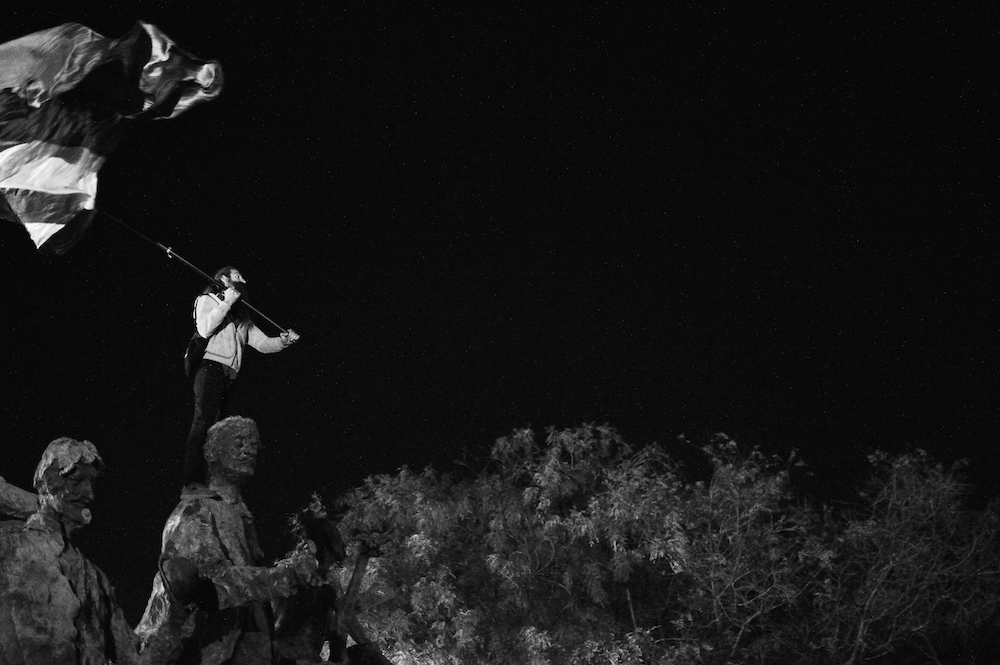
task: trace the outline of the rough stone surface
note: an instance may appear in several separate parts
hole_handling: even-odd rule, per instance
[[[26,519],[38,509],[38,495],[10,484],[0,477],[0,514],[22,520]]]
[[[226,498],[212,489],[200,488],[184,494],[164,527],[161,571],[154,577],[153,590],[142,620],[136,630],[142,641],[142,659],[148,663],[182,663],[195,662],[212,665],[233,661],[243,664],[272,664],[271,618],[268,606],[271,601],[291,594],[292,573],[289,569],[263,566],[263,555],[258,545],[250,514],[243,502],[235,497]]]

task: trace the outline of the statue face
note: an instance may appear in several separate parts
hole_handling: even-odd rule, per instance
[[[94,482],[99,472],[91,463],[76,463],[70,472],[61,475],[58,463],[53,463],[45,471],[43,476],[44,482],[40,491],[41,507],[43,512],[63,522],[69,532],[74,531],[88,524],[93,519],[88,506],[94,500]]]
[[[252,477],[255,470],[260,445],[259,436],[254,431],[244,431],[233,435],[221,448],[219,458],[217,463],[228,477],[235,479],[240,479]]]

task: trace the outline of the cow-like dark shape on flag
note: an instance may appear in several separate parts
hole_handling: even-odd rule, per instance
[[[154,26],[140,21],[129,33],[118,39],[109,39],[80,24],[69,23],[0,44],[0,217],[24,225],[38,248],[61,253],[70,248],[88,226],[95,212],[98,171],[121,137],[125,119],[141,120],[176,117],[194,104],[214,98],[221,92],[222,74],[219,62],[199,60],[184,52]]]

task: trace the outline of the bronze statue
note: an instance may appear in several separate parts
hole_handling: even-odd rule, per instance
[[[204,451],[209,470],[209,487],[187,487],[164,528],[159,566],[145,613],[136,631],[141,640],[142,662],[158,665],[197,663],[201,665],[271,665],[276,662],[272,603],[290,596],[299,588],[319,583],[316,558],[307,550],[277,566],[265,566],[249,510],[242,500],[241,488],[253,477],[260,447],[259,432],[253,420],[233,415],[210,427]]]
[[[4,665],[71,665],[112,662],[121,665],[138,664],[135,638],[115,598],[114,591],[107,577],[73,545],[71,535],[91,522],[90,504],[94,497],[94,481],[104,468],[103,462],[92,442],[61,438],[49,443],[34,474],[34,486],[38,493],[37,510],[23,522],[8,521],[0,531],[0,662]],[[10,490],[22,505],[27,492]]]

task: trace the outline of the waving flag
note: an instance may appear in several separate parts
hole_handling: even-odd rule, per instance
[[[61,253],[69,249],[88,227],[95,209],[98,171],[121,137],[126,119],[141,120],[176,117],[194,104],[216,97],[222,90],[222,71],[218,62],[198,60],[179,48],[156,27],[140,21],[129,33],[118,39],[109,39],[80,24],[69,23],[0,44],[0,217],[24,225],[37,248]]]

